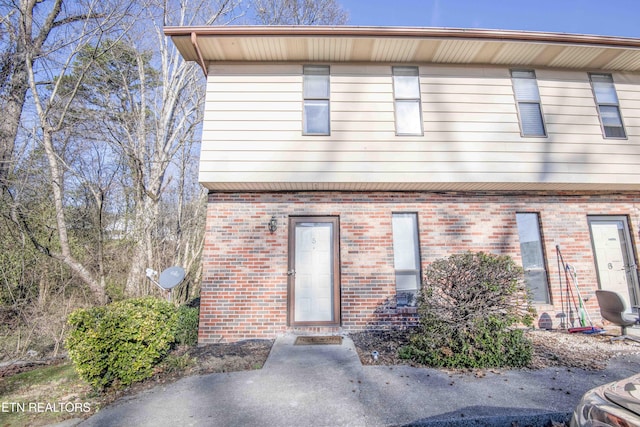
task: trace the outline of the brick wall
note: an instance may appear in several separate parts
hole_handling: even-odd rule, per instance
[[[613,195],[446,193],[392,193],[293,192],[289,193],[211,193],[209,198],[204,257],[199,342],[203,344],[252,338],[270,338],[287,330],[287,283],[288,219],[292,216],[338,216],[340,225],[341,300],[342,328],[348,331],[412,324],[416,318],[412,309],[396,309],[393,298],[395,294],[391,216],[392,212],[418,212],[422,267],[434,260],[468,250],[512,255],[517,262],[521,261],[515,212],[536,212],[540,214],[544,246],[546,253],[552,305],[537,305],[540,326],[558,326],[561,311],[560,288],[564,286],[564,277],[558,277],[555,246],[560,244],[565,261],[576,267],[583,296],[591,296],[587,305],[594,320],[600,321],[594,291],[598,287],[586,215],[624,215],[628,217],[634,243],[640,218],[635,206],[639,197],[632,194]],[[280,225],[275,233],[269,233],[268,222],[274,214]]]

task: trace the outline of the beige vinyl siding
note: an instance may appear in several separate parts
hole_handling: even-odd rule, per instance
[[[546,138],[521,138],[509,69],[504,67],[472,67],[419,65],[424,136],[395,136],[391,64],[331,64],[330,97],[331,133],[327,136],[302,136],[302,64],[218,64],[209,70],[200,162],[200,180],[207,188],[227,191],[325,189],[361,190],[452,189],[636,189],[640,182],[640,77],[633,74],[613,74],[628,140],[603,140],[587,72],[536,70],[543,113],[548,134]]]
[[[632,141],[640,136],[640,75],[624,74],[614,74],[613,76],[619,100],[621,112],[628,138]]]

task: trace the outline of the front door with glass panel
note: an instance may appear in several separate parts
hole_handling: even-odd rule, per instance
[[[332,325],[339,324],[339,281],[338,248],[338,219],[334,217],[299,217],[290,219],[289,248],[289,299],[289,317],[291,325]]]
[[[638,306],[638,285],[635,260],[632,248],[629,230],[626,217],[620,216],[589,216],[589,223],[599,283],[601,289],[614,291],[620,294],[625,301],[629,310],[634,306]]]

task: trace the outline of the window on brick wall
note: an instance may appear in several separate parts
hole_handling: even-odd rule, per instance
[[[304,100],[303,121],[303,134],[308,135],[329,135],[330,131],[330,79],[329,66],[313,65],[303,66],[303,96]]]
[[[542,112],[540,96],[535,73],[533,70],[511,70],[514,93],[516,98],[521,131],[522,137],[546,137],[546,132]]]
[[[525,280],[533,301],[539,303],[550,303],[548,285],[548,279],[545,259],[543,249],[539,217],[538,213],[516,213],[516,217],[522,262],[525,273]]]
[[[604,138],[626,138],[626,133],[623,124],[619,106],[619,103],[612,76],[611,74],[593,74],[589,74],[603,132]]]
[[[420,286],[420,258],[417,213],[393,213],[392,216],[394,263],[397,300],[397,306],[406,306],[415,305],[417,293]]]
[[[418,67],[398,66],[400,67],[392,67],[395,113],[396,135],[423,135],[420,88],[418,72]]]

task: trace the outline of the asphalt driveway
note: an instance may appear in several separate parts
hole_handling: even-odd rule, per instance
[[[293,346],[294,336],[288,335],[277,339],[262,370],[188,377],[169,385],[157,387],[135,396],[126,397],[82,422],[81,426],[377,426],[415,425],[436,426],[511,426],[515,420],[520,425],[545,425],[551,418],[557,421],[566,420],[583,393],[590,388],[640,372],[640,355],[617,356],[604,371],[585,371],[580,369],[506,370],[487,371],[483,377],[471,373],[451,373],[441,370],[400,366],[362,366],[350,339],[345,338],[342,345]]]

